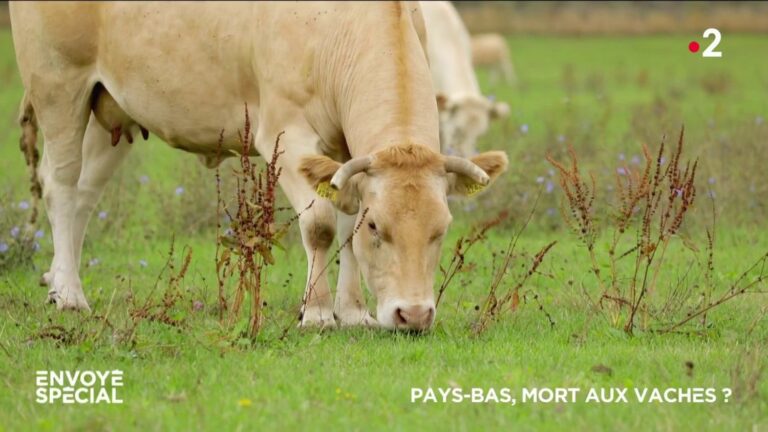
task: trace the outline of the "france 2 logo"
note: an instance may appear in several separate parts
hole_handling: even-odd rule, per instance
[[[719,51],[715,51],[721,40],[721,34],[719,30],[715,28],[709,28],[704,31],[703,36],[704,39],[708,39],[710,36],[714,36],[713,40],[702,53],[702,57],[709,58],[721,58],[723,53]],[[693,41],[689,43],[688,48],[690,52],[695,53],[699,51],[700,47],[699,43],[697,41]]]

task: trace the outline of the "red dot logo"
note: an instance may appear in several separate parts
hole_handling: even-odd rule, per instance
[[[700,47],[699,43],[695,41],[693,41],[689,43],[688,48],[691,53],[695,53],[699,51]]]

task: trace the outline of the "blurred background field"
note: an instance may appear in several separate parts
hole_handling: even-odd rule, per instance
[[[704,2],[698,1],[685,2],[581,1],[562,1],[540,2],[508,1],[490,2],[457,1],[454,2],[470,32],[495,32],[511,34],[566,35],[641,35],[699,33],[709,27],[717,27],[723,32],[768,32],[768,6],[765,2],[723,1]]]
[[[642,164],[641,145],[674,144],[684,124],[686,158],[699,158],[697,205],[681,235],[702,249],[711,220],[711,199],[717,207],[716,284],[724,288],[768,247],[768,33],[768,4],[748,2],[679,3],[593,2],[492,3],[456,2],[470,30],[505,33],[519,81],[514,85],[492,83],[486,70],[477,71],[484,93],[511,104],[511,117],[495,124],[479,142],[480,150],[503,149],[510,155],[510,169],[493,188],[473,202],[453,202],[455,222],[444,248],[444,264],[458,236],[466,233],[470,225],[507,209],[511,216],[468,258],[470,270],[460,274],[440,310],[435,332],[422,339],[356,330],[319,334],[291,332],[287,339],[278,339],[287,322],[292,324],[301,296],[305,267],[296,229],[285,242],[289,250],[279,253],[265,293],[267,321],[261,346],[251,350],[222,345],[215,306],[216,288],[213,252],[217,220],[214,172],[203,167],[195,156],[172,149],[155,138],[134,143],[134,151],[112,180],[92,220],[84,251],[82,276],[87,296],[97,314],[113,308],[113,323],[127,322],[131,298],[151,293],[175,234],[178,255],[185,244],[195,251],[183,286],[185,303],[176,311],[188,321],[183,330],[145,322],[129,347],[110,337],[61,340],[35,337],[53,326],[90,331],[101,327],[41,305],[46,290],[36,285],[52,256],[49,227],[43,212],[32,244],[20,249],[16,240],[31,209],[26,168],[18,144],[17,108],[22,94],[9,29],[0,29],[0,243],[10,246],[0,257],[0,340],[13,362],[0,362],[0,378],[10,391],[0,391],[0,411],[15,413],[13,419],[0,419],[11,431],[23,428],[126,429],[133,427],[180,429],[257,424],[264,427],[336,426],[382,428],[403,421],[426,428],[448,424],[463,429],[535,425],[549,427],[679,430],[685,429],[760,430],[768,426],[768,385],[764,378],[767,334],[765,294],[739,298],[715,311],[703,336],[641,334],[632,339],[589,311],[579,289],[594,283],[577,241],[563,225],[558,208],[563,196],[546,154],[563,161],[568,144],[574,147],[584,171],[596,174],[598,218],[611,217],[617,176]],[[709,386],[738,388],[736,403],[710,405],[627,405],[603,409],[582,405],[529,405],[516,408],[462,405],[417,406],[407,403],[410,386],[455,384],[467,386]],[[557,324],[554,328],[531,301],[478,339],[467,330],[486,291],[496,258],[539,196],[533,220],[520,241],[527,251],[558,239],[542,270],[524,289],[536,293]],[[128,386],[126,410],[43,408],[32,403],[32,369],[58,367],[122,368],[142,386]],[[708,26],[721,29],[723,59],[706,59],[686,49]],[[681,246],[671,251],[669,286],[688,277],[687,269],[702,265]],[[696,369],[689,376],[684,366],[690,360]],[[229,161],[222,166],[224,176],[234,165]]]

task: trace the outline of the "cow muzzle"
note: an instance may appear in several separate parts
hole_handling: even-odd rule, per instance
[[[433,302],[425,303],[402,303],[398,302],[382,309],[377,315],[379,321],[383,327],[395,330],[400,330],[423,331],[429,329],[434,321],[435,317],[435,307]]]

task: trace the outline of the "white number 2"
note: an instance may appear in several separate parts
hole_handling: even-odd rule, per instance
[[[714,39],[710,45],[703,51],[702,56],[705,57],[722,57],[722,52],[718,51],[714,51],[720,42],[721,38],[721,34],[719,30],[715,28],[709,28],[704,31],[703,36],[706,40],[710,36],[714,36]]]

